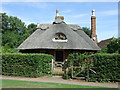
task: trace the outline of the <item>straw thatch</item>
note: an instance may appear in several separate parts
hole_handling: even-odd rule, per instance
[[[100,48],[83,32],[85,31],[82,31],[80,26],[76,25],[68,24],[68,25],[64,23],[60,23],[62,24],[42,24],[38,25],[38,29],[23,42],[18,48],[19,50],[34,49],[66,49],[83,50],[92,50],[97,51],[95,50],[100,50]],[[55,34],[59,32],[65,34],[67,38],[67,42],[55,42],[54,43],[53,38],[55,38]]]

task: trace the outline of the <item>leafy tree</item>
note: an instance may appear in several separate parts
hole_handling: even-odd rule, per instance
[[[30,35],[36,30],[36,27],[37,25],[33,23],[30,24],[26,27],[25,23],[20,20],[19,18],[11,16],[9,16],[5,13],[1,13],[2,19],[2,23],[1,27],[2,25],[2,31],[1,29],[2,33],[2,51],[5,52],[16,52],[16,51],[15,47],[16,48]]]
[[[8,26],[9,22],[8,24],[9,20],[8,22],[9,17],[5,14],[7,13],[0,13],[0,16],[2,16],[2,32],[3,32],[8,29]]]
[[[27,28],[31,35],[36,29],[37,25],[33,23],[29,24]]]
[[[27,29],[26,28],[25,23],[20,20],[19,18],[11,16],[9,17],[10,16],[6,15],[6,13],[3,13],[2,16],[2,46],[5,46],[6,44],[9,45],[10,48],[17,48],[22,41],[23,41],[24,37],[23,37]]]
[[[27,26],[26,37],[30,36],[36,29],[37,25],[33,23],[32,23]]]
[[[120,39],[116,39],[111,41],[110,42],[107,46],[107,52],[110,53],[120,53]]]
[[[90,28],[84,27],[82,27],[83,31],[90,37],[91,37],[91,32]]]

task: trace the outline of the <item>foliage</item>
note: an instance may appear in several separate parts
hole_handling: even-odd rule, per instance
[[[91,32],[90,28],[84,27],[82,27],[83,31],[90,37],[91,37]]]
[[[20,52],[16,49],[13,49],[8,46],[10,45],[5,44],[5,46],[1,46],[1,52],[4,53],[18,53]]]
[[[100,52],[99,50],[99,53],[119,53],[120,55],[120,38],[118,39],[114,39],[110,41],[107,45],[108,46],[103,47]]]
[[[7,45],[12,49],[14,49],[18,47],[29,35],[35,31],[36,25],[34,24],[29,24],[27,28],[25,24],[25,23],[20,20],[19,18],[11,16],[9,16],[5,13],[2,13],[1,17],[2,15],[2,31],[1,29],[2,33],[2,46],[6,46]]]
[[[89,75],[90,80],[95,79],[93,80],[104,82],[104,81],[115,80],[120,79],[120,73],[119,75],[120,71],[119,72],[120,68],[120,54],[94,54],[96,55],[91,55],[92,59],[94,63],[94,70],[96,73],[96,74],[91,72],[89,73],[90,77]]]
[[[79,66],[82,68],[78,69],[73,69],[73,74],[75,74],[79,72],[81,73],[77,76],[82,77],[86,77],[84,78],[88,81],[98,81],[103,82],[110,81],[114,81],[118,79],[120,79],[120,73],[119,75],[120,71],[119,72],[120,68],[120,54],[101,54],[99,53],[91,55],[77,54],[73,53],[75,54],[70,54],[67,62],[66,63],[68,64],[66,68],[66,70],[73,65],[74,66]],[[65,78],[65,76],[68,77],[68,76],[71,77],[71,68],[70,70],[69,68],[68,73],[64,73],[68,75],[64,75]],[[74,63],[76,62],[77,64]],[[81,69],[84,68],[83,70]]]
[[[24,37],[27,37],[31,35],[36,29],[37,25],[33,23],[32,23],[27,26],[27,30],[25,34],[26,36]]]
[[[92,65],[92,63],[89,56],[84,54],[72,53],[74,54],[69,54],[68,59],[65,63],[64,67],[65,65],[65,69],[69,68],[70,69],[66,72],[68,73],[63,74],[65,75],[62,77],[67,79],[69,77],[70,78],[71,77],[72,79],[72,75],[71,72],[73,72],[73,73],[73,77],[74,75],[77,76],[75,75],[80,76],[79,73],[80,72],[81,73],[88,69],[90,69],[90,68]],[[71,68],[73,67],[73,71],[72,70]]]
[[[120,53],[120,39],[116,39],[111,41],[110,42],[107,46],[108,50],[106,51],[109,53]]]
[[[32,77],[37,77],[45,75],[51,74],[51,66],[52,58],[54,58],[50,55],[44,54],[23,54],[17,53],[19,54],[14,53],[12,54],[2,54],[2,74],[4,75],[17,76]]]
[[[65,79],[70,79],[71,78],[70,75],[69,75],[65,73],[65,74],[62,75],[62,78]]]
[[[103,47],[103,49],[102,47],[100,51],[97,52],[100,53],[107,53],[108,49],[107,47]]]
[[[7,44],[10,46],[8,47],[15,48],[21,43],[23,38],[23,34],[25,33],[26,27],[24,23],[19,19],[16,17],[11,16],[9,17],[5,14],[7,13],[3,13],[2,16],[2,45],[3,47],[6,43]]]
[[[83,65],[81,64],[85,62],[84,61],[87,56],[83,54],[73,53],[74,54],[69,54],[68,61],[67,61],[68,63],[68,67],[73,66],[78,66]]]

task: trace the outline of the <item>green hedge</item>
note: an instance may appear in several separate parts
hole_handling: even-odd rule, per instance
[[[94,64],[93,69],[96,73],[96,74],[90,71],[89,76],[89,80],[102,81],[103,82],[104,81],[108,81],[113,80],[114,81],[120,79],[120,54],[93,54],[95,55],[91,55],[91,57],[93,61],[93,66]]]
[[[52,73],[51,70],[51,64],[53,57],[53,56],[45,54],[17,54],[13,53],[15,54],[3,54],[2,57],[2,73],[3,75],[18,76],[33,77],[37,77],[50,74]]]
[[[77,61],[76,63],[83,67],[85,67],[87,68],[78,75],[80,77],[86,77],[84,78],[88,81],[97,81],[102,82],[111,81],[115,81],[119,79],[120,81],[120,54],[102,54],[99,53],[91,55],[77,54],[73,54],[71,55],[70,53],[67,63],[68,64],[70,65],[66,65],[69,67],[71,66],[71,63],[70,63],[71,61],[74,67],[74,62]],[[65,73],[64,76],[71,77],[71,74],[69,73],[66,75]],[[74,70],[74,73],[77,73],[78,72],[78,68],[77,70]],[[85,62],[85,63],[83,63],[81,62]],[[88,62],[88,66],[87,64]],[[70,70],[69,72],[71,72]],[[85,64],[86,62],[86,65]]]

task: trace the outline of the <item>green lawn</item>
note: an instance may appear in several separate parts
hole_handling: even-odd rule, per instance
[[[93,86],[89,86],[75,85],[67,84],[53,83],[39,82],[28,81],[14,80],[2,80],[2,88],[104,88],[102,87]]]

